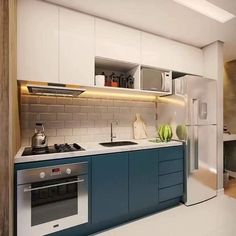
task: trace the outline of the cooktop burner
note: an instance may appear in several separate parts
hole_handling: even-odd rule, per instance
[[[22,156],[36,155],[45,154],[57,153],[68,152],[78,151],[82,151],[86,150],[84,149],[79,145],[76,143],[70,144],[67,143],[63,144],[54,144],[53,146],[49,146],[45,148],[33,149],[31,147],[27,147],[25,148],[23,153]]]

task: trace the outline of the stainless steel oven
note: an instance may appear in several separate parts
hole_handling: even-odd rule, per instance
[[[77,163],[30,169],[22,170],[17,171],[17,235],[22,236],[43,235],[65,229],[70,227],[88,222],[88,162],[83,162],[81,163]]]

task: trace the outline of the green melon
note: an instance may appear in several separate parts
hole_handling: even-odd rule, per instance
[[[158,131],[158,135],[161,141],[164,142],[169,142],[171,139],[173,135],[172,130],[170,125],[164,124],[159,127],[157,133]]]
[[[176,129],[176,133],[177,137],[181,140],[186,140],[187,138],[187,127],[183,124],[181,124],[177,126]]]

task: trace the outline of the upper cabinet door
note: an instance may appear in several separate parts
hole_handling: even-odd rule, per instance
[[[59,51],[59,79],[60,83],[70,84],[89,85],[94,85],[94,21],[94,17],[86,15],[70,10],[64,8],[60,8],[59,11]]]
[[[143,32],[141,34],[141,56],[143,65],[150,66],[182,72],[198,75],[203,75],[203,54],[201,49],[174,41]]]
[[[127,27],[114,23],[106,21],[99,19],[95,19],[96,49],[96,56],[118,60],[135,63],[140,63],[140,31]]]
[[[18,0],[17,37],[17,79],[20,80],[42,81],[49,82],[58,82],[58,7],[41,1],[27,0]]]

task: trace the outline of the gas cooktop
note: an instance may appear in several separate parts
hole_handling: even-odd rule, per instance
[[[84,151],[85,149],[81,147],[81,146],[76,143],[70,144],[66,143],[64,144],[55,144],[51,146],[49,146],[45,148],[32,149],[31,147],[26,147],[23,152],[22,156],[38,155],[45,154],[58,153],[67,152],[80,151]]]

